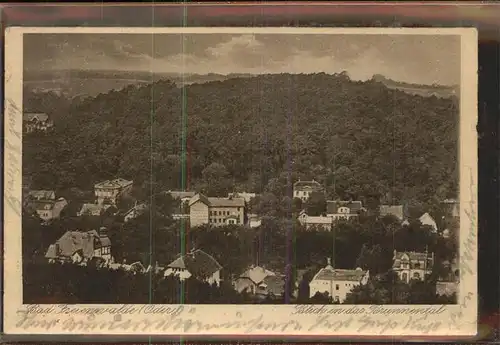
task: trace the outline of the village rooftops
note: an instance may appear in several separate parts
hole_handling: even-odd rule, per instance
[[[121,178],[115,178],[117,179],[103,181],[98,183],[93,186],[97,189],[105,188],[108,189],[118,189],[127,187],[134,183],[132,181]]]
[[[49,118],[49,116],[45,113],[23,113],[23,120],[26,121],[32,122],[33,121],[37,121],[46,122]]]
[[[94,254],[94,250],[103,247],[111,246],[110,238],[105,235],[99,235],[97,231],[93,230],[88,232],[72,231],[68,231],[54,244],[50,245],[46,253],[45,258],[54,259],[58,257],[70,257],[77,252],[81,251],[83,258],[92,258]]]
[[[192,275],[198,278],[206,278],[211,276],[218,271],[222,269],[222,267],[212,256],[201,250],[198,249],[177,258],[167,266],[167,268],[176,269],[186,270]]]
[[[295,182],[293,186],[294,190],[318,190],[318,191],[323,189],[322,185],[318,182],[314,180],[308,181],[303,181],[299,180]]]
[[[334,214],[338,213],[338,209],[341,207],[345,207],[349,208],[351,214],[352,213],[359,213],[362,209],[362,202],[360,201],[327,201],[327,214]]]
[[[232,197],[227,198],[207,197],[199,192],[190,200],[189,205],[193,205],[196,202],[201,201],[206,205],[210,207],[245,207],[245,200],[242,198],[230,198]]]

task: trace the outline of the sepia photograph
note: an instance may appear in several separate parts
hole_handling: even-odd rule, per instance
[[[469,113],[464,127],[464,97],[472,97],[467,109],[475,110],[475,80],[465,87],[464,76],[476,75],[475,64],[464,74],[464,31],[391,30],[265,30],[232,28],[208,30],[84,30],[54,29],[22,32],[15,90],[17,101],[5,101],[18,112],[22,151],[18,167],[19,199],[18,229],[6,229],[18,237],[17,268],[22,279],[18,283],[19,305],[35,305],[42,309],[54,305],[253,305],[256,310],[267,305],[290,305],[292,310],[341,305],[463,307],[464,269],[475,294],[475,261],[462,268],[465,237],[475,225],[472,184],[477,168],[475,125],[477,113]],[[471,259],[478,253],[470,246]]]

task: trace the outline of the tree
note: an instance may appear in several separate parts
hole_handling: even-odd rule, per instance
[[[231,191],[232,187],[232,182],[230,178],[229,173],[226,168],[223,164],[216,163],[212,163],[203,170],[202,175],[205,184],[204,192],[209,196],[224,196]]]
[[[361,268],[365,270],[369,270],[372,275],[388,272],[392,265],[392,256],[390,250],[384,250],[379,243],[371,247],[366,244],[363,244],[361,251],[356,262],[356,266]]]
[[[326,205],[327,205],[326,201],[325,196],[323,193],[319,192],[314,192],[310,194],[309,198],[306,203],[306,206],[307,214],[311,216],[318,216],[325,213],[326,211]]]

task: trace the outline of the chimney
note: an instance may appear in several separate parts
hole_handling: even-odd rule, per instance
[[[329,257],[327,257],[327,266],[331,266],[331,258]]]

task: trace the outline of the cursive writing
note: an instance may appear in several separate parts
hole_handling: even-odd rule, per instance
[[[6,134],[4,143],[5,151],[5,174],[4,197],[4,201],[17,216],[21,216],[21,202],[16,193],[19,183],[15,183],[21,178],[22,151],[21,146],[22,134],[17,127],[22,115],[21,111],[15,103],[11,99],[6,99],[5,124],[5,132]]]

